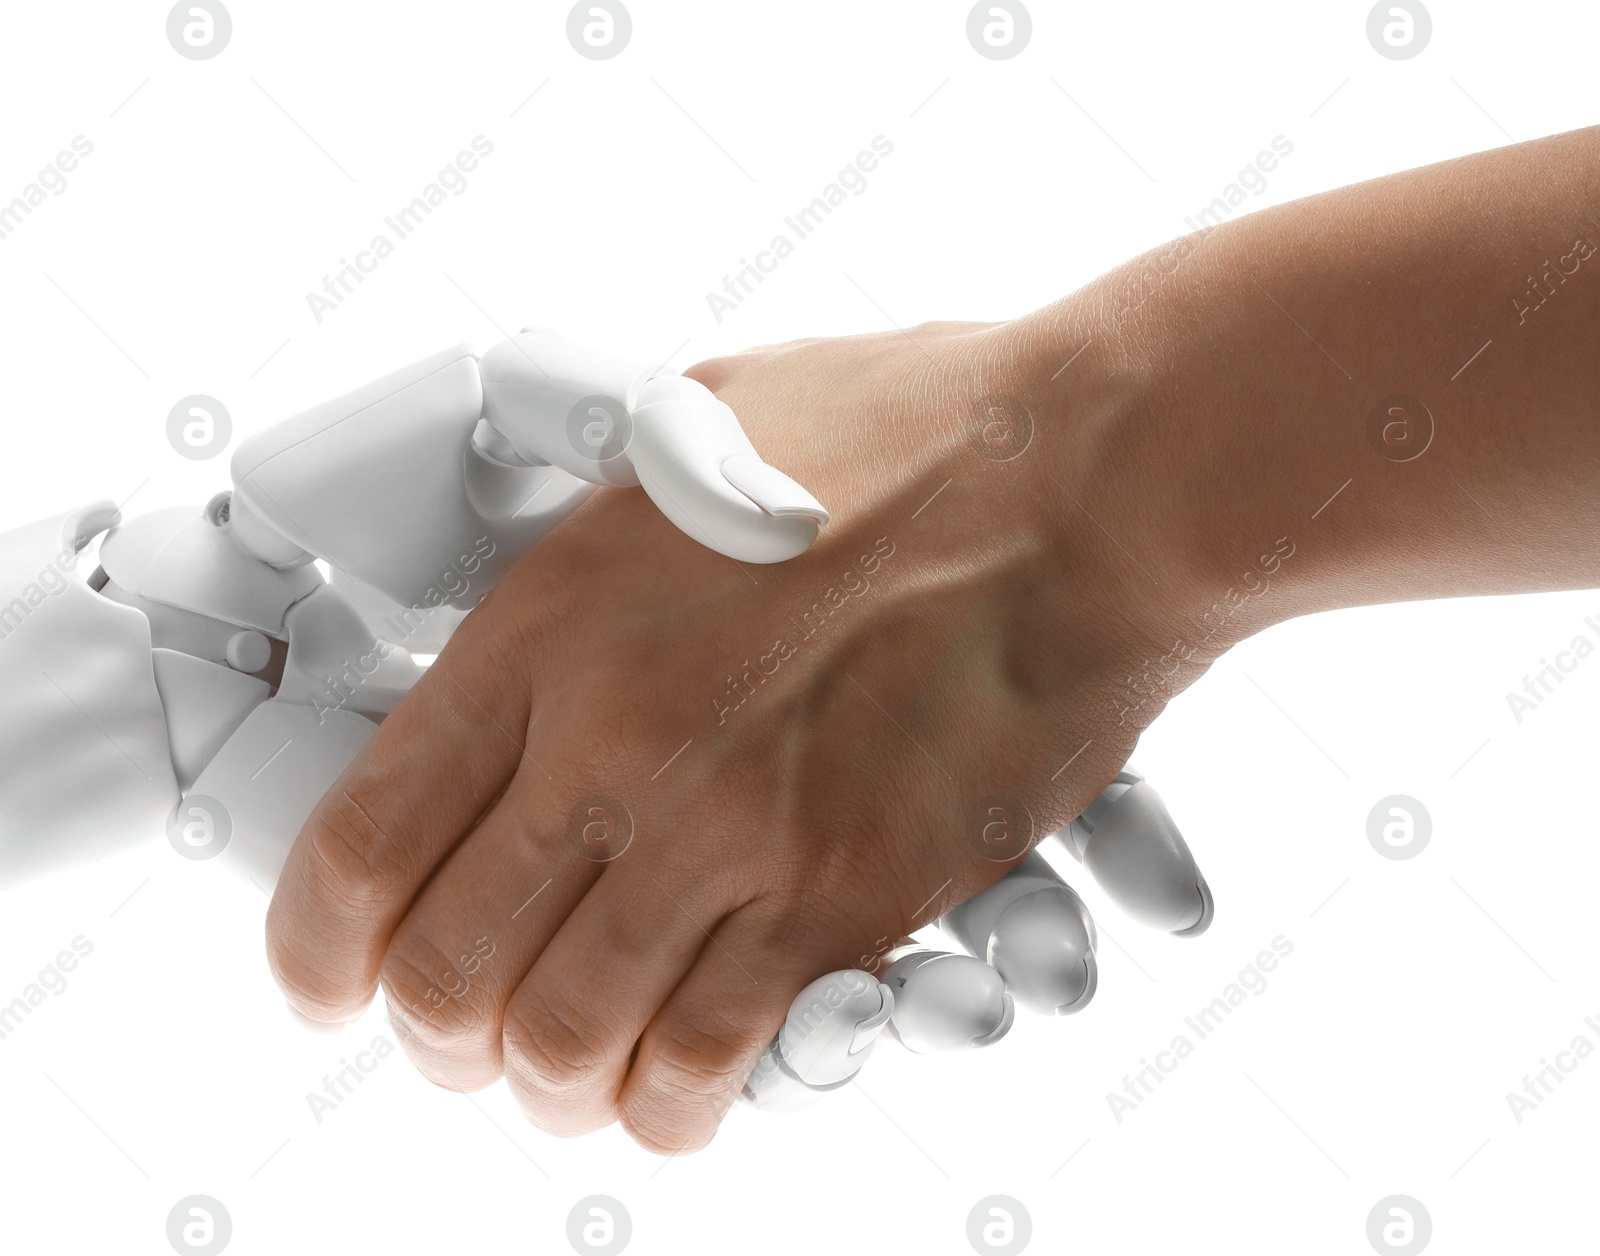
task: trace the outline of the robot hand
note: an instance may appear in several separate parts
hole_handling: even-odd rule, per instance
[[[741,561],[771,563],[794,557],[812,544],[828,513],[804,488],[760,459],[730,409],[696,381],[585,349],[550,333],[527,331],[477,357],[459,345],[277,425],[245,442],[234,455],[230,525],[234,541],[253,557],[279,570],[319,557],[339,569],[348,582],[388,599],[387,611],[446,605],[469,611],[510,564],[572,510],[595,485],[642,486],[669,519],[697,541]],[[459,570],[469,555],[473,572]]]
[[[666,517],[701,543],[744,562],[771,563],[794,557],[809,547],[829,514],[804,487],[760,459],[730,408],[695,381],[676,374],[652,372],[597,352],[579,349],[549,332],[529,329],[487,353],[480,364],[486,422],[521,461],[550,463],[587,482],[617,486],[641,485]]]
[[[101,501],[0,537],[0,690],[9,700],[0,731],[0,886],[117,850],[169,821],[191,846],[223,824],[221,862],[269,887],[310,808],[422,673],[411,653],[435,653],[505,571],[600,484],[641,485],[672,521],[705,545],[745,562],[779,562],[808,548],[828,514],[807,491],[758,457],[731,410],[695,381],[590,351],[547,332],[525,332],[477,358],[466,346],[449,349],[277,424],[243,443],[232,458],[233,485],[202,508],[161,510],[124,521],[115,505]],[[85,576],[78,557],[100,536],[99,566]]]
[[[879,1036],[887,1036],[918,1053],[986,1047],[1002,1039],[1013,1024],[1015,1005],[1044,1015],[1073,1015],[1087,1006],[1097,989],[1096,932],[1084,902],[1036,850],[1029,850],[1000,881],[943,915],[938,924],[966,953],[945,952],[914,945],[889,952],[887,966],[878,977],[861,970],[840,970],[817,980],[797,997],[782,1031],[759,1062],[742,1095],[754,1107],[779,1111],[801,1108],[856,1076]],[[1204,933],[1214,915],[1211,892],[1161,800],[1136,771],[1126,767],[1109,787],[1054,839],[1080,861],[1117,906],[1145,925],[1190,937]]]
[[[108,853],[166,824],[175,846],[182,842],[270,890],[289,847],[315,803],[421,673],[410,652],[436,650],[507,569],[598,485],[639,485],[686,534],[740,561],[779,562],[809,547],[828,514],[804,488],[760,460],[731,411],[698,383],[582,349],[546,332],[525,331],[482,357],[455,347],[285,421],[242,444],[232,460],[234,487],[198,510],[163,510],[128,521],[103,501],[0,537],[0,686],[10,701],[0,732],[0,885]],[[989,1045],[1009,1030],[1015,1005],[1059,1014],[1080,1010],[1095,992],[1094,928],[1082,903],[1038,854],[1028,854],[1007,876],[940,922],[967,955],[913,949],[892,953],[882,979],[853,969],[825,976],[804,990],[745,1090],[757,1107],[792,1107],[849,1081],[884,1032],[917,1052]],[[1127,771],[1059,837],[1119,904],[1148,924],[1194,935],[1210,922],[1210,894],[1157,796]],[[84,579],[77,556],[101,534],[100,565]]]

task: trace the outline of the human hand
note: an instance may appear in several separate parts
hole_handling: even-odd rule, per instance
[[[900,939],[1001,876],[980,835],[984,801],[1000,796],[1028,808],[1038,837],[1076,816],[1123,765],[1140,729],[1205,660],[1192,652],[1160,693],[1133,682],[1169,653],[1182,580],[1161,588],[1125,545],[1149,556],[1147,537],[1113,537],[1098,520],[1109,502],[1125,514],[1132,468],[1101,466],[1091,455],[1105,428],[1126,414],[1138,377],[1131,372],[1076,389],[1067,413],[1050,348],[1073,315],[1057,310],[1048,339],[1035,324],[934,324],[907,332],[778,346],[704,363],[689,372],[731,405],[764,458],[816,492],[833,520],[809,553],[776,567],[744,567],[683,537],[637,491],[603,490],[526,557],[465,622],[426,676],[319,805],[292,851],[268,918],[269,958],[293,1006],[317,1020],[354,1017],[381,985],[410,1057],[437,1084],[472,1091],[505,1076],[531,1121],[556,1134],[579,1134],[619,1119],[639,1143],[666,1154],[704,1145],[803,985],[825,971],[876,965]]]

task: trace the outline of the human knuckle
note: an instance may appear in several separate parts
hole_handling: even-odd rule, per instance
[[[748,1030],[712,1012],[705,1015],[688,1015],[659,1023],[652,1031],[647,1050],[640,1053],[643,1066],[639,1079],[622,1091],[617,1116],[627,1133],[642,1146],[662,1154],[677,1154],[708,1142],[737,1094],[762,1042]]]
[[[744,1080],[736,1076],[751,1064],[753,1055],[762,1044],[750,1029],[718,1009],[704,1008],[672,1014],[656,1025],[649,1044],[646,1079],[658,1089],[708,1094],[721,1092],[729,1080]]]
[[[483,1001],[438,948],[420,935],[410,934],[396,940],[385,957],[380,972],[380,983],[386,992],[392,1012],[404,1018],[408,1035],[435,1049],[446,1049],[474,1042],[491,1030],[491,1015]]]
[[[700,1104],[624,1103],[619,1110],[617,1119],[627,1134],[642,1147],[658,1155],[671,1157],[697,1149],[709,1141],[724,1113],[716,1108],[708,1100]]]
[[[716,357],[702,361],[686,369],[683,374],[715,392],[725,385],[737,371],[739,364],[736,357],[729,355]]]
[[[564,603],[559,600],[541,597],[533,601],[523,600],[508,608],[506,613],[484,621],[485,630],[477,643],[477,655],[473,664],[497,676],[520,677],[526,673],[531,663],[549,648],[564,620]]]
[[[534,996],[519,998],[508,1012],[503,1029],[503,1048],[508,1079],[539,1092],[560,1092],[578,1087],[602,1075],[608,1063],[608,1037],[601,1025],[590,1015],[576,1010],[569,1000]]]
[[[373,787],[340,783],[326,795],[308,822],[307,850],[317,882],[344,903],[361,906],[385,901],[403,876],[405,865],[394,834],[394,826],[373,800],[378,791]]]
[[[450,644],[453,654],[442,655],[435,667],[449,663],[454,674],[487,670],[499,674],[523,677],[533,668],[541,652],[572,616],[576,602],[562,555],[541,553],[541,563],[520,562],[488,592],[474,612],[466,617]]]
[[[335,1018],[350,1010],[351,1004],[346,982],[332,961],[330,951],[320,944],[316,934],[281,910],[269,911],[267,926],[267,953],[269,968],[279,987],[297,1008],[308,1014]]]

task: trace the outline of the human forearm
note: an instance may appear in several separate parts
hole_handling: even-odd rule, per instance
[[[1600,562],[1593,336],[1600,308],[1600,257],[1564,263],[1599,197],[1592,132],[1305,201],[1230,225],[1132,264],[1045,310],[1004,325],[949,324],[762,348],[699,364],[688,372],[734,410],[764,458],[818,492],[831,517],[816,545],[788,562],[751,569],[696,544],[635,491],[600,491],[500,581],[319,807],[291,854],[268,924],[274,967],[296,1007],[329,1019],[354,1016],[382,983],[411,1056],[440,1084],[471,1090],[503,1075],[532,1120],[569,1135],[620,1119],[643,1144],[670,1155],[703,1143],[778,1031],[797,991],[822,972],[876,964],[885,948],[999,880],[994,819],[1019,847],[1083,814],[1123,766],[1160,706],[1228,645],[1277,618],[1360,601],[1596,583]],[[1419,458],[1395,462],[1395,438],[1368,443],[1368,416],[1381,399],[1404,394],[1426,403],[1438,431]],[[1545,257],[1571,271],[1534,314],[1507,313],[1507,294]],[[448,957],[470,955],[492,927],[496,963],[473,968],[472,999],[431,999],[461,982]],[[596,813],[627,818],[619,850],[587,844]]]
[[[1137,262],[1012,327],[1032,346],[1028,391],[1054,458],[1070,459],[1090,447],[1104,487],[1084,506],[1184,606],[1173,631],[1197,619],[1284,537],[1295,553],[1271,578],[1272,597],[1250,599],[1231,624],[1230,636],[1309,610],[1405,598],[1512,592],[1600,584],[1600,254],[1600,127],[1454,161],[1300,201],[1188,238],[1188,248]],[[1118,405],[1086,424],[1079,399],[1107,385],[1095,373],[1119,375]],[[1087,342],[1085,353],[1053,381],[1044,378]],[[1421,403],[1390,414],[1384,402],[1400,396]],[[1158,276],[1130,287],[1127,271]]]

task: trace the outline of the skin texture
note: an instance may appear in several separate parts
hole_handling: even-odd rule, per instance
[[[1600,252],[1573,242],[1600,238],[1600,131],[1590,130],[1452,162],[1252,215],[1135,260],[1063,301],[1009,324],[928,324],[905,332],[781,345],[704,363],[689,372],[731,404],[765,458],[811,488],[834,516],[810,552],[778,567],[742,566],[680,535],[637,490],[602,490],[501,582],[318,807],[292,851],[268,917],[268,958],[293,1007],[317,1021],[354,1018],[381,986],[410,1058],[439,1085],[471,1091],[504,1076],[532,1122],[566,1136],[620,1121],[643,1146],[671,1155],[706,1143],[801,986],[829,969],[861,967],[1006,871],[981,852],[973,810],[993,794],[1025,803],[1040,836],[1074,817],[1110,780],[1164,704],[1238,639],[1290,616],[1363,602],[1593,585],[1600,574]],[[1544,303],[1525,295],[1549,259]]]

